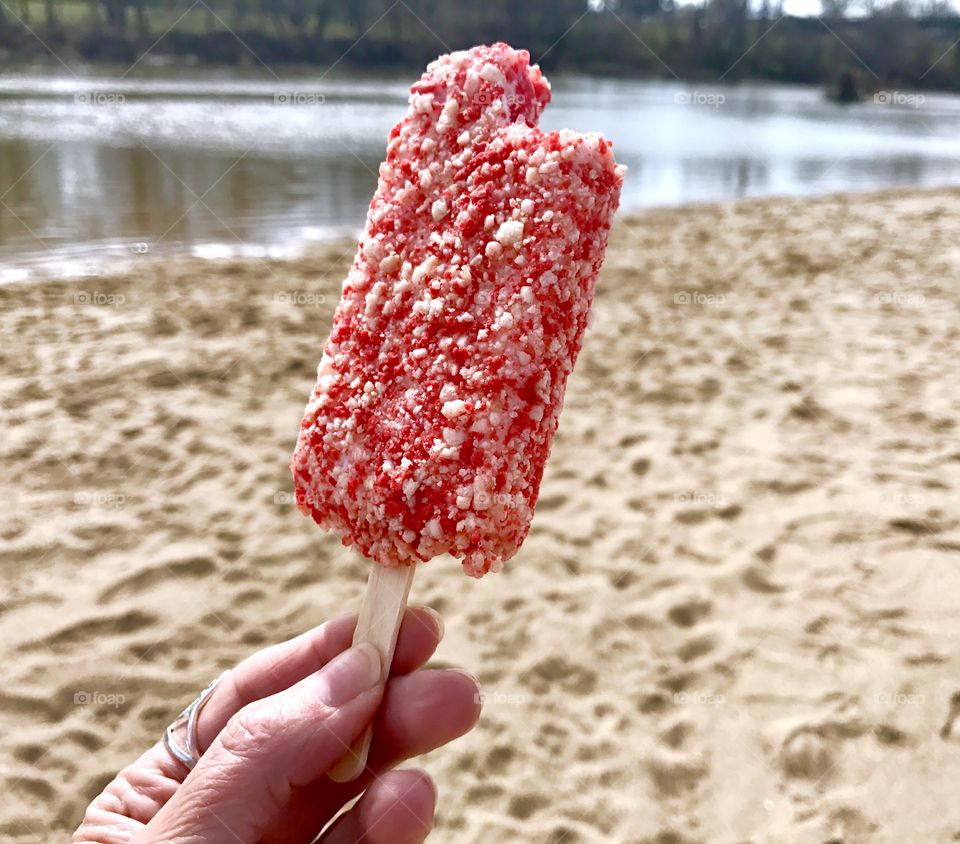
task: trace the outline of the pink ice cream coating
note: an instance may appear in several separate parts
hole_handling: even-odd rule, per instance
[[[409,114],[393,130],[356,258],[346,280],[291,464],[300,508],[379,564],[394,565],[425,561],[445,552],[461,557],[466,572],[475,576],[497,570],[517,551],[528,532],[569,374],[579,351],[622,180],[609,144],[596,134],[544,133],[534,126],[550,96],[549,85],[524,52],[498,43],[440,57],[411,89]]]

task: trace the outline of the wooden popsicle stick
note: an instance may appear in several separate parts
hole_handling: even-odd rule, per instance
[[[364,642],[372,643],[380,653],[382,664],[382,678],[384,683],[389,675],[400,626],[416,568],[415,564],[389,567],[373,563],[371,567],[367,587],[353,639],[354,646]],[[327,775],[335,782],[351,782],[364,771],[372,737],[372,725],[354,743],[346,754],[337,763]]]

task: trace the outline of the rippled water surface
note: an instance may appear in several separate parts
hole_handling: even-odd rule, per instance
[[[40,262],[71,273],[115,256],[174,251],[209,255],[282,253],[362,224],[389,128],[405,114],[407,78],[325,77],[317,70],[278,79],[266,72],[188,68],[139,68],[136,76],[102,66],[73,70],[31,70],[0,75],[0,267],[7,279]],[[554,78],[554,98],[541,123],[546,128],[598,129],[614,140],[618,158],[630,167],[623,199],[626,208],[773,194],[797,195],[911,185],[960,184],[960,97],[892,94],[884,100],[845,107],[828,103],[818,89],[762,85],[692,87],[678,82]]]

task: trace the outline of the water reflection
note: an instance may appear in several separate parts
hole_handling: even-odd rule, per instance
[[[34,261],[92,260],[147,248],[157,251],[210,250],[210,246],[283,249],[361,225],[389,128],[405,111],[406,85],[398,80],[321,79],[313,70],[281,81],[238,71],[162,70],[163,77],[119,78],[107,68],[87,68],[79,78],[36,70],[0,77],[0,261],[6,266]],[[676,83],[570,78],[555,81],[554,102],[544,116],[544,128],[598,129],[615,140],[618,158],[630,167],[623,198],[626,208],[771,194],[795,195],[896,186],[960,183],[960,98],[928,95],[917,108],[865,104],[843,108],[826,102],[817,89],[761,85],[694,87]]]

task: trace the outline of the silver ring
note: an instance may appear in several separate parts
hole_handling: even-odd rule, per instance
[[[164,731],[163,742],[166,748],[171,755],[191,770],[195,767],[200,757],[197,734],[197,724],[200,712],[215,688],[230,671],[225,671],[207,686],[180,714]],[[186,747],[184,748],[175,737],[175,732],[186,723]]]

